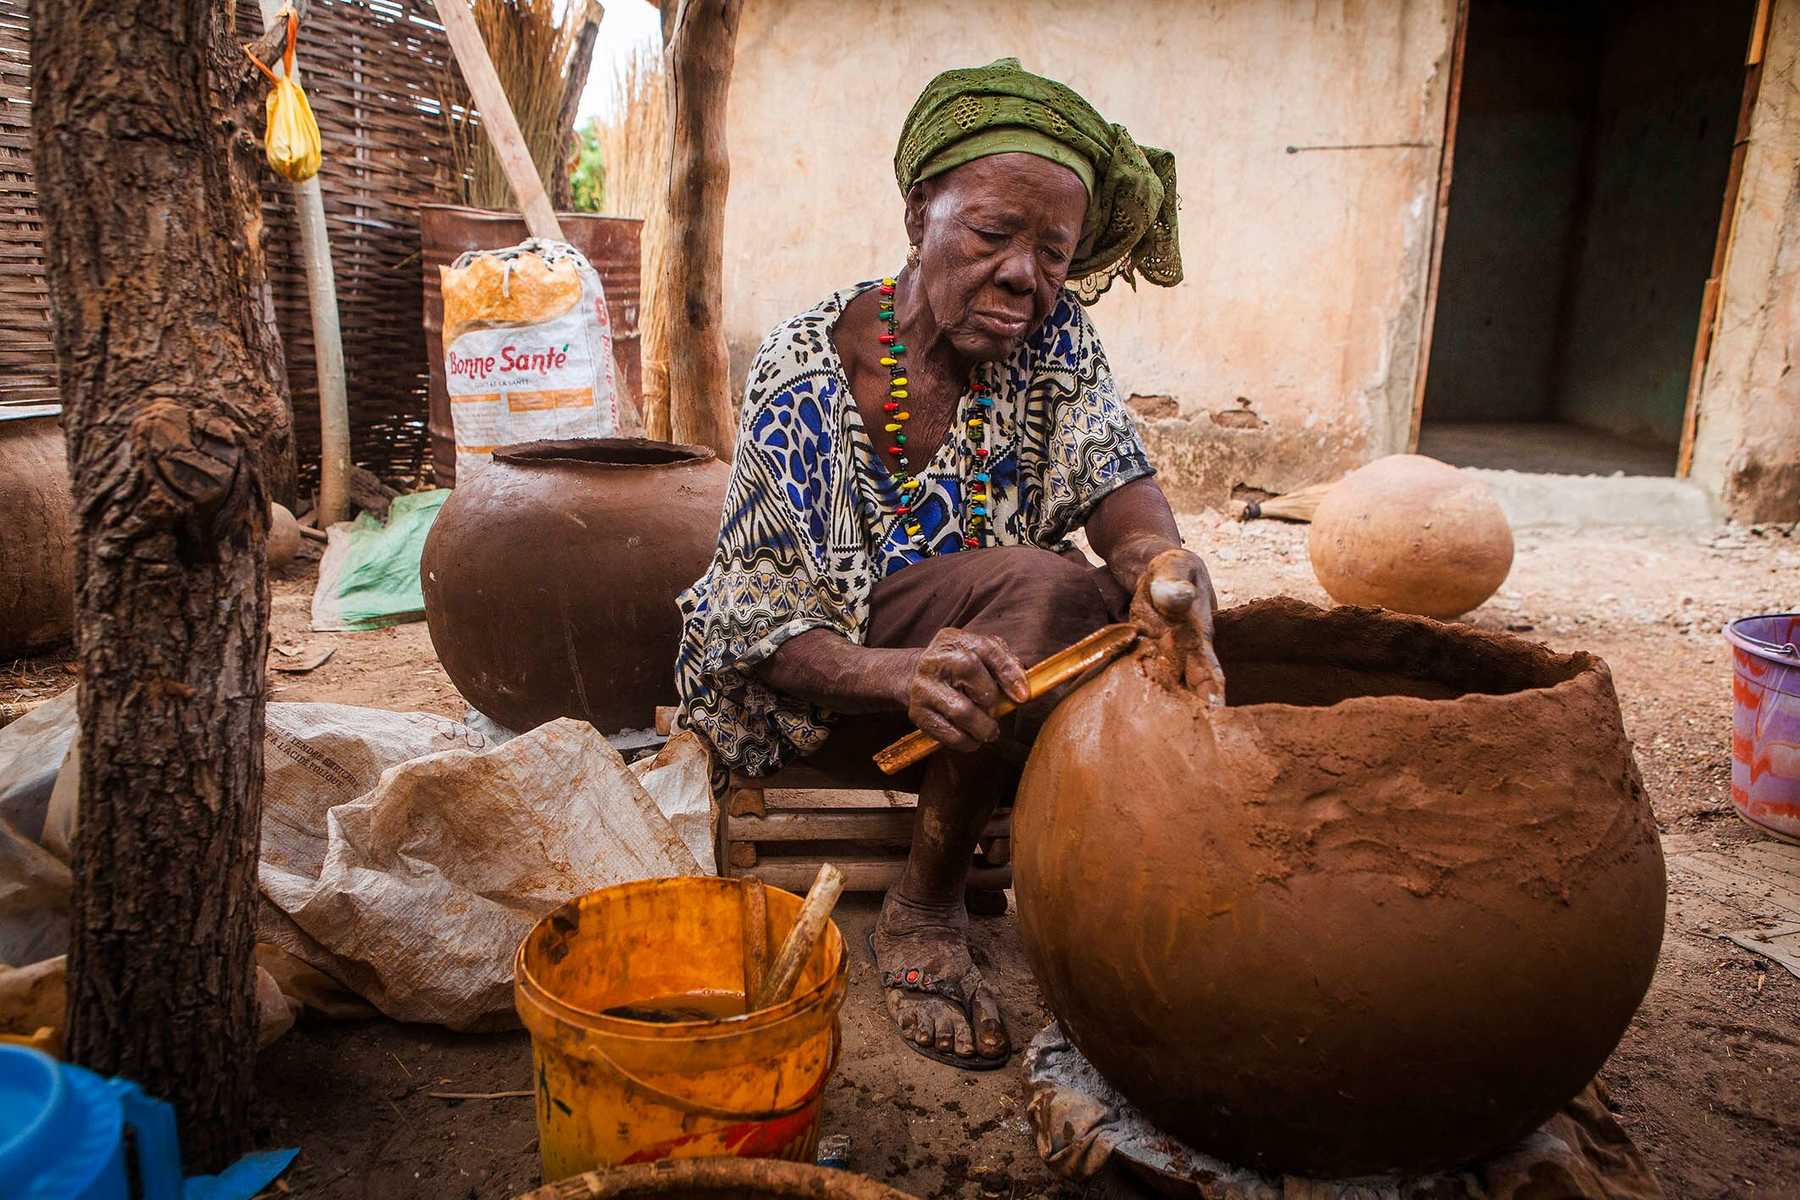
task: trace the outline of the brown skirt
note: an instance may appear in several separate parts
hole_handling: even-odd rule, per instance
[[[935,557],[905,568],[873,585],[865,645],[874,648],[923,648],[943,629],[956,628],[999,638],[1027,668],[1104,626],[1125,619],[1131,599],[1106,568],[1096,568],[1076,550],[1064,555],[1032,547],[996,547]],[[805,761],[849,785],[917,790],[920,768],[895,777],[884,777],[871,759],[876,752],[913,729],[903,712],[839,717],[822,749]],[[1032,705],[1004,722],[1000,752],[1021,762],[1056,696]]]

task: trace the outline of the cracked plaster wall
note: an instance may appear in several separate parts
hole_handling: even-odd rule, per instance
[[[1731,249],[1722,280],[1720,315],[1703,385],[1691,476],[1720,498],[1731,516],[1746,522],[1800,520],[1800,332],[1800,50],[1800,3],[1775,3],[1738,202]]]
[[[902,120],[918,90],[938,70],[1017,54],[1027,68],[1064,79],[1142,142],[1171,148],[1178,159],[1185,283],[1174,290],[1119,285],[1092,310],[1120,386],[1144,418],[1148,445],[1177,504],[1219,504],[1239,485],[1275,492],[1327,479],[1377,455],[1406,449],[1429,257],[1456,0],[1118,0],[1105,4],[1036,0],[972,10],[960,0],[763,0],[745,8],[728,112],[732,178],[726,217],[725,304],[737,380],[768,329],[834,289],[899,266],[906,247],[891,159]]]

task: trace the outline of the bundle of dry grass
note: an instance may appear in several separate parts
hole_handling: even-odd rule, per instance
[[[1252,501],[1247,504],[1242,515],[1245,520],[1270,518],[1302,523],[1310,523],[1322,499],[1339,481],[1335,480],[1328,483],[1311,485],[1283,495]]]
[[[664,76],[659,48],[640,47],[614,76],[610,116],[597,122],[605,169],[605,209],[615,215],[645,218],[666,201],[668,137]]]
[[[592,0],[567,4],[559,18],[557,0],[471,0],[471,9],[534,162],[555,207],[566,210],[570,205],[569,171],[576,108],[590,68],[601,15],[600,6]],[[454,64],[448,64],[440,88],[440,100],[448,128],[455,170],[452,189],[459,202],[482,208],[509,210],[515,203],[495,150],[479,128],[480,121],[461,74]]]

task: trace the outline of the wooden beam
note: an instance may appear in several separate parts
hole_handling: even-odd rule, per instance
[[[1414,390],[1405,453],[1417,452],[1433,336],[1453,171],[1455,138],[1459,121],[1460,102],[1469,15],[1469,0],[1459,0],[1453,39],[1436,202],[1433,219],[1430,256],[1416,360]]]
[[[434,0],[450,45],[481,117],[481,127],[491,142],[522,212],[529,233],[532,237],[566,241],[557,217],[466,0]]]
[[[1723,283],[1735,238],[1737,209],[1763,67],[1772,0],[1759,0],[1746,57],[1745,80],[1711,269],[1703,290],[1700,317],[1690,369],[1675,476],[1686,479],[1691,473],[1705,376],[1721,307]]]
[[[891,841],[904,844],[910,841],[917,811],[908,807],[891,809],[818,809],[772,810],[762,815],[728,815],[728,837],[731,842],[844,841]],[[990,819],[980,835],[985,838],[1006,837],[1010,832],[1010,817],[1008,813]]]
[[[814,879],[820,866],[828,861],[839,867],[845,875],[845,890],[857,892],[886,891],[898,881],[905,866],[905,857],[898,855],[892,858],[830,859],[822,857],[763,858],[750,867],[728,867],[723,873],[730,876],[753,875],[765,884],[803,895]],[[971,870],[966,885],[969,889],[981,891],[998,890],[1012,885],[1012,868],[1006,867],[977,867]]]

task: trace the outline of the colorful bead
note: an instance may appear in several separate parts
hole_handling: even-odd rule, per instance
[[[978,457],[986,458],[989,454],[989,450],[985,447],[978,447],[975,452]]]
[[[891,287],[896,284],[896,279],[892,277],[883,277],[881,281],[884,286]]]
[[[882,365],[891,367],[897,365],[898,360],[892,357],[884,357],[880,359],[881,366]]]
[[[895,334],[891,333],[879,335],[878,340],[883,346],[891,346],[896,342],[897,338]]]
[[[897,387],[903,387],[907,386],[909,381],[906,376],[895,374],[890,381],[890,386]]]
[[[979,543],[977,539],[972,537],[967,537],[964,541],[965,547],[970,549],[979,548]]]
[[[979,483],[985,484],[990,481],[990,475],[986,472],[979,472],[974,477],[975,481]]]
[[[902,504],[895,507],[895,514],[903,516],[909,514],[911,510],[910,505]]]
[[[916,489],[919,485],[919,480],[910,479],[903,482],[901,486],[903,490],[911,490]]]
[[[898,412],[900,405],[895,401],[890,401],[883,404],[884,411],[891,413]]]
[[[896,354],[905,352],[907,348],[903,343],[897,342],[892,342],[890,346],[891,351]]]
[[[994,401],[992,397],[987,395],[977,396],[978,403],[985,407],[992,407]]]
[[[899,445],[888,447],[888,453],[893,456],[899,456],[902,452]]]
[[[968,425],[969,429],[979,430],[983,425],[981,418],[969,418]]]
[[[905,444],[907,440],[906,435],[902,434],[898,434],[895,438],[896,443],[903,445]]]
[[[908,389],[902,388],[895,388],[890,390],[890,396],[896,399],[907,399],[909,395]]]
[[[910,412],[902,411],[897,415],[897,419],[902,421],[909,420],[911,415]]]
[[[886,432],[898,432],[904,427],[899,423],[895,422],[891,422],[885,425]]]

